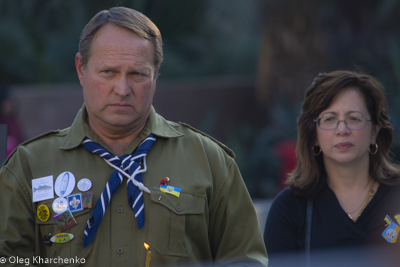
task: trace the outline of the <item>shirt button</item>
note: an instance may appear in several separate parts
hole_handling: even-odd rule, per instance
[[[182,209],[179,205],[177,206],[176,207],[176,211],[181,212],[182,210]]]
[[[124,252],[123,248],[118,248],[117,251],[118,254],[122,254]]]
[[[123,211],[123,209],[120,205],[118,208],[117,206],[117,211],[118,213],[122,213]]]

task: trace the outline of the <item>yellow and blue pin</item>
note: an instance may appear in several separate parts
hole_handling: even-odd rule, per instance
[[[392,243],[396,243],[397,240],[399,235],[400,230],[400,226],[397,224],[400,224],[400,215],[396,213],[395,218],[397,222],[397,223],[393,221],[390,217],[391,216],[386,215],[385,220],[387,224],[385,225],[387,226],[385,230],[383,231],[382,236],[387,242]]]
[[[160,191],[173,195],[177,197],[181,196],[180,195],[181,189],[179,188],[167,185],[165,184],[170,180],[167,176],[160,181]]]

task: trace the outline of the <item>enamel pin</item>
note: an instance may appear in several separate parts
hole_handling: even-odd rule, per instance
[[[57,198],[53,201],[52,206],[53,211],[58,214],[59,213],[61,213],[68,209],[68,202],[65,198],[61,197]]]
[[[164,187],[169,180],[170,180],[169,177],[165,177],[160,181],[160,185],[164,185]]]
[[[168,186],[160,185],[160,191],[170,194],[175,195],[173,196],[179,197],[180,195],[181,190],[182,189],[171,186]]]
[[[69,208],[71,212],[75,212],[83,210],[82,196],[81,193],[77,193],[77,194],[70,195],[67,197],[67,201],[69,206]]]
[[[69,195],[73,190],[75,186],[75,179],[74,175],[70,172],[62,172],[57,178],[55,182],[55,187],[54,185],[55,193],[60,197],[65,197]]]
[[[392,243],[396,243],[400,230],[400,228],[396,222],[392,221],[392,220],[387,214],[384,220],[386,221],[387,225],[386,229],[383,231],[382,236],[387,242]],[[400,217],[398,213],[395,217],[398,223],[400,221]]]
[[[37,215],[40,221],[45,222],[49,219],[50,215],[50,211],[48,207],[47,206],[42,204],[43,205],[39,205],[37,209]]]
[[[50,241],[54,243],[64,243],[68,242],[74,238],[74,235],[69,233],[59,233],[50,238]]]
[[[70,210],[67,209],[67,210],[62,213],[60,213],[58,214],[53,217],[56,222],[57,223],[59,228],[62,232],[72,227],[77,224],[77,223]]]
[[[83,197],[83,208],[92,208],[92,202],[93,194],[89,191],[84,193],[82,199]]]
[[[51,246],[52,244],[51,240],[50,242],[51,237],[51,233],[47,234],[49,235],[44,235],[42,238],[44,244],[48,246]]]
[[[92,182],[87,178],[83,178],[78,182],[77,186],[80,191],[84,192],[88,191],[91,187],[92,186]]]

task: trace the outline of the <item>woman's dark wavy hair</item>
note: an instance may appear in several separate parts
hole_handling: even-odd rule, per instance
[[[377,79],[366,74],[348,71],[332,71],[334,72],[320,74],[316,77],[311,85],[307,90],[302,105],[301,111],[297,121],[297,140],[296,153],[297,163],[295,169],[289,174],[286,182],[297,194],[312,196],[319,192],[326,180],[326,175],[322,155],[315,156],[312,149],[316,140],[316,124],[314,121],[322,111],[326,110],[331,104],[334,98],[343,90],[351,88],[359,91],[364,95],[366,107],[371,117],[373,125],[380,125],[381,128],[377,136],[376,142],[379,148],[377,153],[370,156],[369,172],[372,178],[382,184],[391,185],[398,184],[400,175],[400,166],[392,162],[389,156],[389,149],[393,139],[393,128],[389,121],[388,108],[383,86]]]

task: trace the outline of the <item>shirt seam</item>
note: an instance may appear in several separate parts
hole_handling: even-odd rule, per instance
[[[213,201],[211,205],[210,212],[210,216],[212,216],[214,212],[216,204],[220,202],[218,200],[220,199],[221,193],[226,184],[228,180],[228,174],[230,169],[232,168],[234,161],[233,159],[230,159],[230,162],[225,161],[225,167],[224,180],[219,188],[217,188],[216,192],[216,196]]]
[[[19,186],[23,192],[25,196],[29,201],[30,202],[32,202],[32,198],[30,196],[28,191],[27,193],[27,190],[22,184],[20,181],[14,174],[7,166],[3,166],[4,170],[8,171],[11,176],[16,180]]]

